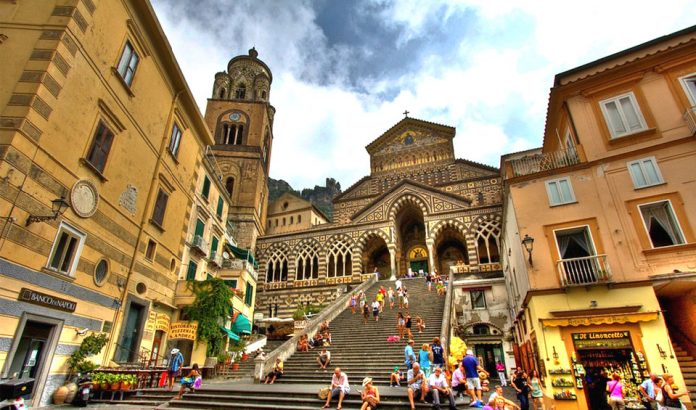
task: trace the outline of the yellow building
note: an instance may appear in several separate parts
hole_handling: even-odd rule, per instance
[[[502,156],[501,167],[505,188],[502,254],[511,303],[511,316],[515,317],[516,358],[527,369],[539,369],[545,379],[547,397],[557,396],[556,408],[595,409],[604,396],[586,383],[601,368],[621,373],[629,387],[629,398],[636,398],[635,387],[649,372],[674,374],[678,389],[695,391],[694,373],[684,378],[678,361],[680,349],[696,353],[695,301],[696,279],[696,191],[693,185],[693,164],[696,159],[694,108],[696,101],[696,27],[691,27],[556,75],[550,97],[542,148]]]
[[[293,193],[289,192],[285,192],[268,205],[268,209],[267,218],[266,235],[285,233],[309,229],[314,226],[328,223],[329,219],[323,212],[312,203]]]
[[[101,363],[156,359],[158,349],[166,343],[170,320],[175,309],[174,295],[190,216],[196,179],[206,145],[214,143],[150,5],[146,1],[98,2],[87,0],[0,2],[0,61],[4,62],[0,79],[0,287],[0,361],[3,376],[35,377],[34,405],[49,403],[51,392],[65,379],[67,358],[80,344],[85,332],[107,332],[111,342],[94,361]]]

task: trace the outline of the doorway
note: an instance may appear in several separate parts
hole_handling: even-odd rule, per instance
[[[474,346],[474,353],[479,360],[482,367],[492,375],[497,375],[496,365],[498,360],[504,363],[504,358],[502,346],[501,344],[478,344]]]
[[[139,356],[139,348],[142,337],[144,313],[146,308],[142,305],[133,301],[129,301],[121,334],[120,340],[118,344],[114,361],[118,363],[132,363],[137,361]]]
[[[149,364],[149,366],[157,366],[161,357],[160,353],[160,349],[164,333],[162,330],[157,330],[154,337]]]
[[[410,267],[412,272],[417,275],[422,272],[424,273],[428,272],[428,261],[426,260],[418,260],[414,261],[410,261]]]

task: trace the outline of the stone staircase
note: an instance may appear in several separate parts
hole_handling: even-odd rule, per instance
[[[679,363],[686,384],[686,388],[689,393],[692,406],[696,401],[696,361],[689,353],[673,340],[672,343],[675,355]]]

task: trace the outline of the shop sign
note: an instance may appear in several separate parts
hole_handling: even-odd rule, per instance
[[[616,331],[612,332],[599,332],[577,333],[572,333],[573,340],[598,340],[617,339],[630,338],[630,335],[628,331]]]
[[[144,331],[149,332],[154,332],[155,328],[155,324],[157,316],[157,313],[153,311],[150,311],[148,315],[148,319],[145,324]]]
[[[625,314],[576,317],[564,318],[556,318],[542,319],[544,325],[549,327],[564,326],[586,326],[608,324],[618,324],[633,323],[656,320],[658,317],[658,312],[639,312],[641,313]]]
[[[158,314],[156,319],[155,330],[157,330],[167,332],[170,327],[170,318],[168,315],[164,314]]]
[[[626,331],[614,331],[612,332],[599,332],[573,333],[572,338],[576,349],[608,349],[631,348],[630,332]]]
[[[198,324],[197,322],[175,322],[170,324],[169,331],[169,339],[177,339],[196,340]]]
[[[19,293],[18,300],[37,305],[72,313],[76,310],[76,302],[60,298],[50,295],[34,291],[26,288],[22,288]]]

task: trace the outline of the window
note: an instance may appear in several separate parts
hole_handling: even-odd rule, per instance
[[[206,199],[208,199],[210,191],[211,182],[207,175],[204,175],[204,179],[202,189],[202,196]]]
[[[561,179],[546,181],[546,187],[550,206],[554,206],[572,203],[576,203],[570,179],[566,177]]]
[[[146,249],[145,256],[147,259],[152,261],[154,258],[156,247],[156,243],[154,240],[150,239],[148,242]]]
[[[189,263],[187,271],[186,280],[191,281],[196,279],[197,265],[194,261],[189,261]]]
[[[219,238],[215,237],[217,236],[212,236],[211,244],[210,257],[211,259],[215,257],[217,255],[218,251]]]
[[[477,250],[480,265],[481,264],[495,263],[500,262],[498,239],[500,234],[500,227],[498,222],[494,221],[485,221],[480,224],[476,232]]]
[[[85,239],[85,235],[65,223],[60,224],[50,255],[48,267],[53,270],[73,277]]]
[[[244,99],[245,97],[246,92],[246,88],[245,84],[241,83],[243,84],[239,84],[235,92],[235,98],[240,99]]]
[[[169,150],[175,158],[177,156],[180,144],[182,133],[177,123],[174,123],[173,125],[171,137],[169,145]]]
[[[301,217],[303,216],[299,215],[297,217],[297,222],[298,224],[301,223]]]
[[[224,206],[224,202],[221,195],[220,197],[219,195],[218,200],[217,208],[216,212],[218,219],[222,219],[223,210]]]
[[[166,209],[169,196],[167,193],[160,188],[157,196],[156,201],[151,220],[153,222],[158,226],[161,227],[163,226],[164,217]]]
[[[293,224],[294,222],[294,216],[290,216],[290,219],[289,224]]]
[[[328,277],[333,277],[350,276],[352,273],[352,254],[349,246],[345,240],[339,239],[333,243],[328,252],[327,261],[327,271]]]
[[[276,218],[275,221],[275,227],[278,227],[278,218]]]
[[[229,196],[230,196],[231,199],[234,191],[234,187],[235,181],[234,177],[229,177],[226,179],[226,183],[225,186]]]
[[[694,73],[679,79],[682,84],[688,97],[692,107],[696,105],[696,73]]]
[[[97,264],[95,268],[94,275],[94,281],[96,285],[101,286],[105,283],[106,278],[108,274],[108,263],[106,259],[101,259]]]
[[[92,142],[86,159],[99,173],[103,173],[113,140],[114,135],[110,129],[101,120],[94,134]]]
[[[485,295],[485,291],[481,290],[472,290],[470,292],[472,307],[472,309],[485,309],[486,307]]]
[[[233,124],[225,122],[221,124],[220,133],[220,143],[227,145],[242,145],[243,141],[244,129],[244,124]]]
[[[490,329],[488,325],[482,324],[478,324],[473,326],[472,330],[474,335],[490,335]]]
[[[286,281],[288,276],[288,264],[287,257],[284,252],[280,249],[276,248],[270,256],[269,259],[266,271],[266,283]]]
[[[205,229],[205,223],[202,219],[197,219],[194,234],[194,239],[197,235],[199,237],[203,237]]]
[[[601,101],[600,104],[612,138],[616,138],[620,137],[644,130],[647,128],[633,93],[632,92],[609,99]]]
[[[244,302],[247,306],[251,306],[253,297],[254,289],[253,285],[249,283],[246,284],[245,295],[245,300]]]
[[[685,244],[685,239],[675,215],[670,201],[667,200],[648,204],[639,205],[642,218],[653,248]]]
[[[132,84],[133,79],[139,60],[138,56],[130,42],[126,42],[118,65],[117,70],[126,84],[129,86]]]
[[[299,248],[300,250],[297,255],[296,280],[318,279],[319,266],[318,262],[319,244],[313,241],[307,243]]]
[[[237,285],[237,279],[224,279],[223,281],[228,287],[232,289],[236,289]]]
[[[655,157],[649,157],[627,163],[627,167],[631,176],[634,186],[636,189],[660,184],[664,182],[658,167]]]
[[[214,275],[212,273],[208,272],[206,274],[206,280],[210,280],[214,279]]]
[[[608,280],[606,265],[602,257],[597,257],[595,248],[588,225],[573,228],[558,230],[554,232],[559,253],[560,260],[557,264],[557,269],[561,276],[561,281],[563,286],[590,284]]]
[[[282,219],[282,225],[285,226],[286,224],[286,219],[284,216]]]

